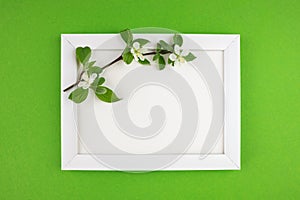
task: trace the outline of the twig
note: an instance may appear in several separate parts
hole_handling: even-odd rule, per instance
[[[82,74],[83,76],[84,71],[82,71],[77,81],[73,84],[63,90],[63,92],[65,92],[69,90],[78,85],[81,80]],[[119,61],[122,60],[122,55],[121,55],[114,60],[103,67],[102,66],[102,70],[103,70],[109,67]],[[145,56],[150,55],[154,55],[158,52],[154,51],[152,52],[150,52],[143,54]],[[171,52],[166,50],[162,50],[158,53],[162,54],[173,53]]]
[[[121,60],[122,60],[122,55],[119,56],[119,57],[114,60],[103,67],[102,68],[103,71],[105,69],[117,62]]]
[[[84,71],[82,71],[77,81],[73,84],[63,90],[63,92],[65,92],[76,86],[77,86],[77,83],[78,85],[81,80],[82,74],[83,76]]]

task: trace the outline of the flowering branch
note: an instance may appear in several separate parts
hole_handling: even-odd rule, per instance
[[[104,77],[99,77],[103,70],[122,60],[127,64],[129,64],[134,60],[139,63],[143,65],[150,65],[150,62],[145,56],[153,55],[153,61],[157,61],[159,70],[163,70],[166,66],[166,62],[163,55],[170,54],[168,58],[168,62],[171,66],[175,66],[179,63],[183,63],[191,61],[197,58],[190,52],[186,52],[180,49],[183,43],[183,38],[179,34],[175,34],[173,37],[174,44],[171,45],[162,40],[157,43],[157,48],[149,52],[145,52],[146,50],[142,47],[151,41],[145,39],[139,38],[133,40],[133,36],[130,30],[126,29],[120,33],[122,38],[126,44],[126,46],[122,54],[114,60],[102,67],[94,66],[97,61],[89,61],[91,54],[91,49],[88,47],[80,47],[76,48],[76,57],[78,62],[80,66],[80,74],[78,80],[73,84],[63,90],[65,92],[71,89],[76,86],[79,86],[69,95],[69,99],[77,103],[81,103],[87,98],[89,89],[93,90],[96,96],[102,101],[109,103],[115,102],[120,100],[114,92],[110,89],[102,85],[105,81]]]

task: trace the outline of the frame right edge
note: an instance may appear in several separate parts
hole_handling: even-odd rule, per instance
[[[236,35],[236,36],[224,51],[224,114],[224,153],[232,162],[234,167],[233,168],[237,170],[241,170],[241,144],[241,112],[240,79],[240,35]]]

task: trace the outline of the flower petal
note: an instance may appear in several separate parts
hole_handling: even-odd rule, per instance
[[[88,81],[89,79],[87,72],[84,72],[82,76],[82,78],[84,81]]]
[[[134,60],[137,61],[139,60],[138,56],[134,53],[133,52]]]
[[[178,55],[180,54],[180,49],[178,45],[175,45],[174,48],[174,53]]]
[[[81,87],[85,85],[85,82],[84,81],[80,81],[78,85],[78,87]]]
[[[133,55],[135,52],[134,48],[131,48],[130,51]]]
[[[174,53],[173,53],[169,55],[169,59],[172,61],[175,61],[177,57]]]
[[[143,54],[140,53],[137,55],[140,60],[143,61],[146,59],[144,58]]]
[[[81,81],[78,85],[78,86],[83,88],[84,89],[85,89],[89,88],[90,84],[89,84],[85,81]]]
[[[133,44],[133,48],[137,50],[138,49],[140,49],[140,44],[138,42],[134,42]]]

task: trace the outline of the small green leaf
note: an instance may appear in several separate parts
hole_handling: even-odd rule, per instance
[[[98,74],[102,73],[103,69],[99,67],[95,66],[91,67],[89,67],[88,72],[88,74],[89,76],[94,73]]]
[[[160,40],[159,43],[161,45],[162,49],[169,51],[173,51],[173,50],[172,46],[165,42],[166,41]]]
[[[98,86],[95,91],[95,93],[100,95],[101,94],[105,94],[107,91],[106,87],[100,86]]]
[[[76,50],[76,56],[80,63],[81,62],[83,64],[84,64],[88,61],[91,56],[91,49],[88,47],[77,47]]]
[[[140,38],[138,39],[133,40],[133,44],[134,42],[138,42],[141,46],[143,46],[151,41],[148,41],[150,40]]]
[[[97,84],[98,86],[103,84],[105,82],[105,78],[104,77],[100,77]]]
[[[130,44],[132,42],[133,38],[133,36],[130,30],[128,29],[126,29],[122,31],[121,30],[120,34],[122,38],[125,42],[125,43]]]
[[[195,56],[191,53],[190,52],[187,56],[183,56],[186,61],[188,62],[193,60],[197,57]]]
[[[159,53],[158,53],[154,55],[153,60],[154,61],[158,59],[159,59],[160,55]]]
[[[164,57],[163,56],[159,56],[159,60],[158,61],[159,65],[159,69],[162,70],[164,69],[166,64],[165,61]]]
[[[173,36],[173,40],[174,44],[179,45],[177,46],[182,46],[183,42],[183,39],[181,35],[180,34],[176,34]]]
[[[92,84],[90,86],[91,89],[95,90],[98,86],[102,85],[105,81],[106,80],[102,77],[98,78],[96,78]]]
[[[146,59],[145,58],[142,62],[142,60],[138,60],[139,63],[143,65],[150,65],[150,61]]]
[[[83,64],[84,70],[88,70],[89,68],[93,67],[93,66],[96,62],[97,61],[92,61],[90,62],[85,62],[87,63]]]
[[[106,89],[106,92],[103,94],[99,94],[95,92],[95,95],[102,101],[109,103],[116,102],[120,100],[121,100],[121,99],[117,97],[115,93],[110,89],[106,87],[102,86],[99,87]]]
[[[125,53],[123,53],[122,56],[123,60],[126,64],[130,64],[134,58],[134,56],[129,52]]]
[[[88,68],[93,66],[96,62],[97,61],[90,61],[92,62],[88,62],[87,65]]]
[[[102,77],[98,78],[96,78],[92,84],[90,86],[91,89],[96,90],[97,87],[101,85],[105,82],[105,79]]]
[[[81,87],[76,89],[72,92],[71,92],[68,98],[74,102],[76,103],[80,103],[84,101],[87,98],[88,94],[88,89],[84,89]]]
[[[175,62],[171,60],[168,58],[168,64],[172,64],[170,65],[174,66]]]

